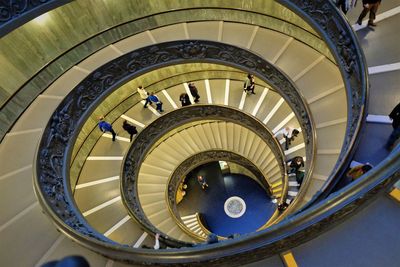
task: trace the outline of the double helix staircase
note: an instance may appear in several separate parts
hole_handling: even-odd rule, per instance
[[[42,216],[41,209],[33,193],[31,182],[36,146],[43,130],[55,108],[70,91],[92,71],[104,63],[132,50],[156,43],[175,40],[190,39],[213,40],[232,44],[249,50],[260,55],[277,66],[290,77],[304,97],[310,109],[316,130],[316,155],[311,179],[300,200],[303,204],[307,202],[323,187],[338,158],[346,132],[347,114],[347,101],[343,82],[338,67],[332,60],[327,48],[315,50],[298,39],[280,32],[246,22],[234,23],[212,18],[201,21],[189,20],[168,25],[159,25],[106,46],[66,71],[35,99],[2,141],[0,157],[2,164],[0,175],[3,203],[14,203],[2,206],[0,222],[1,242],[11,249],[3,249],[0,258],[6,263],[18,263],[22,266],[29,266],[70,254],[78,253],[84,255],[93,266],[110,265],[110,261],[68,240],[64,235],[57,232],[47,218]],[[155,240],[136,222],[128,215],[121,201],[119,185],[121,162],[129,144],[128,136],[119,130],[117,141],[112,143],[109,135],[104,135],[98,139],[96,143],[89,146],[87,159],[79,173],[79,178],[73,188],[75,200],[83,215],[90,225],[105,236],[117,242],[138,248],[144,245],[152,246]],[[190,79],[196,83],[201,96],[200,103],[232,106],[258,118],[274,133],[286,125],[299,128],[299,124],[286,102],[268,85],[257,85],[256,95],[242,94],[243,81],[237,78],[219,77]],[[114,128],[119,129],[122,121],[126,119],[137,126],[139,131],[161,115],[151,108],[144,110],[140,102],[136,102],[112,121]],[[181,79],[180,83],[170,87],[154,89],[165,105],[166,112],[179,108],[178,97],[181,92],[187,91],[185,84],[188,80]],[[304,136],[300,135],[289,150],[285,152],[288,159],[296,155],[305,156]],[[138,84],[146,84],[146,80],[129,82],[124,88],[134,95]],[[153,199],[153,209],[162,204],[161,200]],[[114,108],[107,105],[103,113],[110,112]],[[17,74],[21,81],[15,84],[21,85],[24,75]],[[24,258],[20,258],[20,251],[24,251]],[[115,261],[114,266],[124,266]],[[29,229],[25,226],[27,222],[31,223]],[[211,130],[204,134],[216,133]],[[96,131],[93,126],[89,131]]]

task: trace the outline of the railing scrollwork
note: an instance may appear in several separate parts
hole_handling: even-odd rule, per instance
[[[330,196],[326,200],[267,229],[235,240],[230,240],[207,246],[160,251],[136,249],[116,244],[95,231],[86,222],[75,205],[69,187],[68,175],[71,149],[81,125],[100,101],[119,85],[145,71],[170,64],[178,64],[182,62],[210,62],[230,65],[255,74],[269,84],[285,98],[301,123],[303,134],[307,136],[306,145],[313,148],[312,130],[312,121],[303,99],[289,79],[272,65],[255,55],[230,45],[203,41],[183,41],[159,44],[140,49],[114,60],[98,69],[77,86],[62,102],[53,115],[45,130],[40,144],[36,164],[35,191],[44,210],[53,220],[59,229],[79,243],[103,255],[118,260],[148,265],[155,263],[173,266],[218,266],[225,264],[236,266],[255,261],[271,256],[303,243],[319,235],[352,214],[393,182],[399,179],[400,173],[398,165],[400,158],[400,148],[395,149],[390,156],[352,185]],[[349,158],[349,150],[355,143],[363,120],[368,85],[366,64],[355,34],[330,1],[296,0],[276,0],[303,18],[318,32],[330,48],[332,53],[339,64],[346,87],[350,113],[345,142],[337,164],[332,174],[334,178],[339,174],[344,162]],[[310,150],[306,155],[307,159],[312,154]],[[146,149],[141,147],[138,154]]]

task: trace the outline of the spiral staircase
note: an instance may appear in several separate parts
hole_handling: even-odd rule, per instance
[[[371,89],[368,105],[366,101],[368,92],[362,53],[357,50],[357,42],[340,14],[330,5],[317,2],[304,4],[288,1],[257,1],[226,3],[222,1],[204,1],[200,3],[114,3],[103,1],[99,5],[74,0],[40,16],[27,12],[34,19],[11,31],[0,40],[2,47],[2,140],[0,152],[1,232],[1,262],[8,266],[39,266],[45,262],[73,254],[83,255],[94,266],[126,266],[121,261],[137,264],[195,265],[290,266],[290,248],[300,266],[331,266],[345,263],[351,266],[396,266],[400,259],[396,252],[400,242],[395,232],[399,216],[398,204],[383,194],[389,190],[397,197],[392,185],[398,178],[399,147],[390,153],[376,149],[390,133],[390,126],[374,119],[364,121],[366,114],[385,115],[398,103],[399,91],[395,86],[399,67],[380,68],[375,66],[396,62],[400,53],[390,36],[399,18],[396,1],[384,2],[379,10],[384,14],[375,32],[364,28],[356,29],[369,66]],[[185,160],[200,153],[215,150],[229,151],[249,160],[260,172],[270,196],[290,205],[284,212],[275,211],[275,216],[255,233],[215,245],[191,245],[204,241],[205,228],[194,223],[194,215],[176,216],[167,197],[172,174]],[[376,165],[369,175],[337,192],[341,177],[352,159],[372,162]],[[306,162],[304,183],[300,186],[287,174],[286,161],[300,155]],[[135,89],[143,84],[148,91],[156,93],[163,103],[165,112],[161,114],[150,105],[146,110]],[[283,150],[284,139],[275,141],[271,136],[288,125],[302,131],[287,151]],[[104,114],[119,134],[113,143],[110,134],[102,134],[97,128],[97,118]],[[243,80],[248,71],[256,75],[256,95],[243,93]],[[135,125],[139,132],[132,144],[121,126],[124,119]],[[153,247],[155,232],[161,233],[161,241],[168,249],[153,250],[141,249],[143,245]],[[188,82],[195,82],[201,96],[199,103],[195,104],[188,88]],[[183,91],[189,94],[193,106],[181,108],[178,99]],[[214,109],[228,109],[232,117],[212,117]],[[85,14],[85,29],[78,33],[71,30],[80,22],[80,14]],[[321,10],[334,13],[337,29],[322,15]],[[66,155],[58,144],[53,151],[49,146],[55,139],[66,145]],[[344,260],[349,250],[356,256],[352,264]],[[128,73],[120,76],[119,67],[127,62]],[[27,38],[24,44],[13,46],[16,38]],[[132,176],[125,170],[140,163]],[[245,124],[249,120],[258,125],[257,131]],[[195,109],[200,110],[197,119],[190,117]],[[352,22],[359,9],[348,15]],[[362,211],[351,217],[346,216],[357,209]],[[348,51],[355,52],[354,58],[347,58]],[[211,53],[222,47],[217,58]],[[247,118],[238,120],[235,111]],[[372,256],[361,257],[366,250]],[[77,118],[72,110],[82,112]],[[52,8],[44,6],[39,13]],[[134,190],[125,188],[134,183]],[[367,231],[371,240],[365,241]],[[367,199],[373,204],[363,205]]]

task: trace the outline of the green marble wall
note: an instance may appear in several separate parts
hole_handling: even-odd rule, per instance
[[[0,65],[0,106],[2,106],[0,116],[0,140],[17,119],[33,100],[38,95],[64,72],[87,57],[105,46],[137,33],[167,25],[186,21],[217,20],[232,21],[256,25],[276,30],[293,37],[309,45],[332,59],[330,52],[326,46],[303,20],[286,8],[272,1],[257,0],[251,1],[204,1],[142,1],[122,0],[116,1],[101,0],[97,1],[75,1],[45,14],[33,20],[12,32],[0,40],[0,59],[3,64]]]
[[[0,59],[2,63],[0,67],[0,101],[1,105],[19,88],[45,66],[70,49],[78,45],[63,61],[52,67],[59,67],[49,72],[65,70],[65,66],[75,63],[94,51],[105,45],[137,32],[183,21],[210,20],[222,20],[243,22],[283,30],[284,33],[300,33],[297,37],[301,39],[304,33],[292,25],[298,25],[311,33],[316,34],[305,22],[292,12],[273,1],[172,1],[145,1],[123,0],[114,1],[105,0],[101,1],[75,1],[51,11],[13,31],[0,40]],[[93,37],[92,42],[87,42],[84,46],[79,46],[82,42]],[[251,14],[241,12],[237,10],[255,12]],[[106,31],[119,25],[118,29],[111,31]],[[272,16],[267,20],[262,14]],[[193,7],[197,8],[193,10],[186,10]],[[124,24],[131,21],[135,23]],[[101,36],[94,37],[103,32]],[[289,24],[282,22],[286,20]],[[219,8],[229,8],[224,10]]]

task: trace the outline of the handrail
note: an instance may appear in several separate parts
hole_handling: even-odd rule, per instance
[[[256,118],[246,115],[241,111],[231,107],[212,105],[194,105],[172,111],[156,119],[139,134],[132,143],[124,157],[123,162],[123,166],[120,176],[120,189],[123,202],[130,215],[137,221],[153,232],[158,231],[146,216],[140,204],[138,189],[138,182],[140,167],[150,151],[159,138],[163,138],[166,134],[174,129],[195,121],[210,120],[223,120],[235,123],[249,129],[258,135],[268,145],[277,161],[281,171],[282,179],[285,179],[286,166],[282,149],[279,143],[273,136],[270,130],[260,121]],[[175,201],[175,195],[171,198],[169,194],[171,203]],[[177,189],[178,183],[175,183],[173,190]],[[283,180],[283,185],[288,181]],[[177,247],[179,242],[175,240]],[[176,213],[172,212],[172,215]]]
[[[107,29],[96,34],[83,41],[76,44],[63,53],[47,63],[37,71],[37,72],[15,91],[8,98],[0,107],[0,111],[5,111],[8,106],[13,104],[12,99],[19,93],[26,88],[29,89],[33,89],[28,85],[34,82],[35,78],[39,77],[39,74],[49,72],[47,68],[53,65],[58,65],[57,62],[65,56],[67,57],[75,49],[77,49],[89,42],[105,33],[109,33],[113,31],[120,32],[125,32],[126,28],[130,28],[134,29],[136,27],[127,27],[129,24],[138,23],[142,20],[155,17],[155,14],[138,18],[115,26]],[[107,45],[112,44],[123,39],[130,37],[132,35],[128,35],[120,38],[101,45],[101,46],[84,57],[62,68],[66,71],[75,65],[81,62],[94,53],[105,47]],[[3,132],[5,132],[0,134],[0,141],[4,138],[5,134],[9,131],[24,110],[31,104],[34,99],[29,100],[29,101],[22,103],[18,101],[19,106],[23,105],[23,110],[17,114],[11,123],[7,125]],[[57,74],[53,79],[36,93],[37,96],[44,91],[49,86],[54,83],[56,79],[60,77],[63,74]],[[245,12],[252,14],[267,16],[269,15],[248,10],[221,8],[227,10],[231,10]],[[157,13],[156,15],[168,14],[172,12],[189,10],[194,8],[189,8],[185,9],[182,9]],[[288,23],[292,26],[298,27],[310,34],[312,33],[294,24]],[[72,0],[53,0],[56,3]],[[317,49],[318,46],[311,48],[319,52],[323,53]],[[176,22],[164,25],[166,26],[182,22]],[[290,36],[290,32],[282,32],[282,33]],[[124,27],[124,30],[117,31],[120,27]],[[153,28],[150,27],[142,30],[150,30]],[[280,28],[272,30],[279,31]],[[136,34],[139,32],[135,32],[131,34]],[[12,114],[16,114],[14,110]],[[47,74],[45,79],[48,79]],[[296,39],[293,35],[292,37]],[[142,23],[147,24],[151,23]]]
[[[306,211],[256,234],[244,235],[238,238],[210,245],[205,245],[192,248],[170,249],[163,251],[137,249],[135,250],[127,246],[123,247],[108,243],[107,245],[92,238],[87,239],[76,233],[65,228],[66,224],[60,223],[61,230],[75,240],[79,240],[85,246],[90,239],[90,248],[95,250],[116,260],[122,260],[134,263],[155,263],[178,266],[193,263],[206,263],[210,266],[218,266],[229,263],[244,264],[250,260],[244,255],[251,251],[253,261],[274,255],[305,242],[319,235],[347,217],[352,216],[358,210],[386,188],[390,188],[394,182],[400,179],[400,145],[383,161],[369,172],[350,185],[331,195],[327,199]]]
[[[264,190],[270,190],[268,183],[264,175],[257,167],[254,163],[249,160],[242,157],[232,152],[227,151],[223,150],[209,150],[193,155],[185,160],[180,165],[175,168],[174,172],[170,176],[167,183],[168,185],[168,190],[166,191],[168,204],[168,208],[173,218],[178,225],[186,232],[188,230],[182,222],[179,213],[177,206],[176,199],[176,195],[180,184],[189,171],[198,166],[207,162],[219,160],[223,160],[227,161],[236,162],[246,167],[249,171],[253,173],[261,180],[260,178],[264,178],[260,183],[264,186]],[[287,178],[283,174],[282,179],[282,184],[284,185],[288,184]],[[284,172],[286,172],[286,168],[284,168]],[[281,201],[284,198],[280,197]],[[282,164],[285,166],[284,161]],[[264,183],[267,182],[267,185]]]
[[[243,77],[245,73],[238,71],[233,71],[214,69],[216,70],[207,70],[190,72],[169,76],[160,80],[147,84],[146,89],[150,92],[160,93],[163,89],[169,89],[169,88],[177,85],[189,80],[194,81],[207,78],[211,79],[209,80],[222,78],[225,79],[234,76],[239,76]],[[86,158],[96,142],[93,142],[93,146],[89,147],[85,145],[84,153],[80,155],[83,144],[101,137],[101,134],[98,130],[97,124],[93,124],[92,128],[86,127],[86,122],[81,128],[86,130],[83,132],[81,131],[78,136],[78,140],[82,140],[79,144],[75,143],[71,160],[71,170],[75,170],[75,168],[83,168],[82,164],[79,159],[82,157]],[[120,102],[101,115],[106,117],[107,121],[112,123],[124,113],[133,106],[139,103],[141,99],[136,90],[133,94],[129,94],[120,100]],[[112,94],[116,93],[120,96],[125,92],[119,93],[119,92],[124,90],[124,86],[118,89]],[[231,75],[227,75],[219,74],[219,72],[225,72]],[[74,171],[77,175],[80,171],[80,170]],[[137,79],[141,80],[142,76],[138,76]],[[113,114],[112,118],[108,118],[110,114]],[[160,77],[159,71],[156,77]],[[168,84],[164,88],[164,83]],[[231,79],[235,81],[239,79]],[[73,189],[74,191],[74,185],[72,185]],[[116,111],[118,114],[115,115]],[[74,176],[73,178],[78,176]]]
[[[165,62],[159,62],[160,65],[169,63],[168,60],[175,60],[175,57],[182,57],[182,60],[188,60],[191,62],[198,57],[197,61],[204,62],[226,64],[243,70],[245,68],[252,68],[259,78],[266,81],[276,91],[283,96],[298,118],[302,117],[301,124],[302,130],[308,138],[304,141],[310,145],[306,152],[309,162],[313,163],[312,158],[314,154],[312,149],[314,142],[311,136],[313,125],[312,120],[309,116],[310,113],[303,98],[297,91],[294,85],[288,78],[272,65],[257,56],[245,51],[229,45],[216,43],[207,41],[200,41],[194,42],[190,41],[188,42],[173,42],[147,47],[131,53],[110,62],[109,64],[105,65],[96,72],[96,77],[101,76],[100,72],[111,73],[111,75],[107,74],[112,84],[110,85],[104,84],[103,90],[109,87],[116,87],[122,81],[116,80],[112,80],[113,71],[115,71],[112,64],[124,64],[130,67],[129,62],[131,54],[137,59],[132,62],[139,63],[139,69],[146,68],[146,64],[152,65],[154,54],[161,59],[169,54],[171,58],[165,58]],[[124,73],[116,73],[120,80],[124,81],[127,79],[124,75],[132,76],[131,70],[117,69],[121,72],[128,71]],[[91,81],[87,86],[91,83],[92,90],[96,90],[96,82],[93,81],[93,73],[80,84],[86,84],[85,81]],[[157,50],[169,47],[171,47],[163,52],[149,53],[153,49]],[[101,94],[103,99],[106,95],[102,92],[90,92],[90,99],[95,94]],[[195,48],[190,52],[194,55],[185,54],[187,53],[181,48],[190,49]],[[203,50],[210,50],[209,54],[202,54]],[[89,105],[90,101],[85,98],[84,104]],[[85,88],[77,86],[81,91]],[[81,95],[88,95],[86,91]],[[80,97],[78,93],[75,97]],[[90,100],[96,102],[94,98]],[[98,103],[101,99],[96,99]],[[246,65],[238,65],[239,63]],[[202,50],[197,50],[200,47]],[[247,69],[246,72],[251,71]]]
[[[362,126],[365,121],[366,113],[368,90],[368,73],[366,61],[358,40],[353,30],[344,17],[342,13],[338,11],[331,1],[297,0],[279,0],[277,1],[294,11],[308,21],[327,43],[336,62],[340,62],[339,67],[346,87],[348,102],[348,119],[346,133],[342,148],[334,168],[322,188],[302,210],[307,208],[312,205],[321,193],[329,187],[333,187],[335,183],[335,177],[340,177],[345,171],[355,151],[355,148],[359,141],[357,141]],[[289,214],[297,208],[299,204],[297,197],[285,212]]]
[[[19,27],[30,20],[56,8],[66,4],[73,0],[42,0],[40,1],[1,1],[0,6],[1,13],[0,16],[0,38]]]
[[[120,246],[98,238],[96,233],[92,233],[75,213],[76,209],[70,206],[72,200],[65,196],[63,177],[67,177],[64,163],[68,156],[64,149],[74,140],[73,132],[79,124],[75,122],[91,110],[91,101],[78,104],[67,97],[50,122],[51,134],[45,131],[41,144],[40,156],[36,165],[37,169],[43,168],[35,181],[35,187],[45,210],[56,222],[60,222],[58,227],[76,241],[102,254],[118,260],[123,260],[135,263],[161,263],[173,265],[186,265],[190,263],[206,263],[210,266],[232,263],[239,264],[264,258],[304,242],[321,233],[348,216],[392,182],[399,177],[400,147],[396,148],[392,154],[372,170],[353,184],[330,196],[324,201],[309,209],[263,231],[237,239],[201,247],[160,251],[134,249]],[[354,35],[335,9],[330,1],[296,0],[292,2],[282,0],[278,2],[284,4],[308,20],[313,27],[320,32],[338,61],[344,78],[349,98],[349,107],[353,107],[356,114],[351,118],[345,142],[345,148],[351,148],[358,134],[365,103],[365,95],[367,84],[367,74],[362,54]],[[180,51],[187,55],[186,60],[196,60],[201,55],[206,55],[207,48],[196,46],[183,46]],[[100,79],[100,96],[121,82],[113,76]],[[266,68],[257,69],[247,62],[242,60],[243,67],[265,78]],[[77,90],[79,100],[90,100],[83,90]],[[67,111],[78,108],[78,115],[67,116]],[[140,65],[134,65],[132,70],[142,72]],[[89,81],[88,86],[85,90],[93,91]],[[156,49],[155,56],[163,56]],[[246,252],[252,252],[251,258],[247,257]]]

